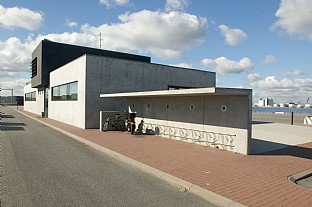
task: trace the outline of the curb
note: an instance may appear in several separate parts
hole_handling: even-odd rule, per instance
[[[140,162],[121,154],[99,145],[85,139],[76,135],[54,126],[38,119],[15,109],[13,110],[47,126],[80,142],[85,144],[94,149],[104,153],[109,156],[129,165],[141,170],[169,183],[182,191],[188,191],[202,198],[215,205],[222,207],[246,207],[246,206],[230,199],[198,186],[174,176],[155,168],[148,165]]]
[[[308,169],[304,171],[297,173],[288,177],[288,180],[292,183],[304,189],[306,189],[310,190],[312,189],[306,188],[298,184],[298,183],[296,182],[309,177],[312,176],[312,168],[310,169]]]

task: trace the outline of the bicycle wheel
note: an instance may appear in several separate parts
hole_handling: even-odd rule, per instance
[[[121,120],[118,120],[115,125],[116,129],[120,131],[124,130],[125,126],[125,122]]]
[[[108,129],[109,122],[107,121],[106,120],[103,124],[102,129],[104,132]]]

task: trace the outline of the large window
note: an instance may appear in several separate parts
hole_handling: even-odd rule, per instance
[[[25,101],[36,101],[36,92],[34,91],[35,92],[26,93],[25,96]]]
[[[53,87],[52,88],[52,101],[56,101],[71,100],[77,100],[78,98],[78,82],[76,81],[74,82],[73,82],[57,86]]]

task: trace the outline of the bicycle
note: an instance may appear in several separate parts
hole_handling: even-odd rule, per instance
[[[110,126],[114,127],[119,131],[121,131],[125,129],[125,121],[121,120],[119,115],[117,113],[116,118],[116,119],[112,121],[111,120],[109,116],[107,118],[103,124],[102,127],[102,129],[104,132],[107,131],[108,127]]]

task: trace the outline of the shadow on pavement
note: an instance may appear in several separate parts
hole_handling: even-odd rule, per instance
[[[276,155],[281,156],[279,155],[288,156],[292,156],[307,159],[312,159],[312,142],[310,143],[304,144],[308,147],[298,145],[296,146],[290,146],[290,145],[273,142],[261,140],[253,138],[251,140],[251,154],[256,155]]]
[[[250,143],[251,147],[251,153],[254,154],[258,154],[262,153],[279,149],[289,147],[289,145],[273,142],[259,139],[255,138],[252,138]]]
[[[274,123],[274,122],[260,121],[252,121],[253,126],[254,125],[259,124],[267,124]]]
[[[15,118],[13,115],[5,114],[1,114],[1,118]]]
[[[26,126],[26,124],[25,123],[21,123],[7,122],[1,122],[1,125],[4,126],[15,126],[13,125],[18,126]]]
[[[1,122],[0,126],[1,124],[0,130],[3,131],[18,131],[25,130],[24,127],[20,127],[22,126],[26,126],[26,124],[22,123],[6,122]]]
[[[291,156],[308,159],[312,160],[312,148],[309,148],[301,146],[289,146],[289,147],[272,151],[263,153],[260,155],[286,155]]]

